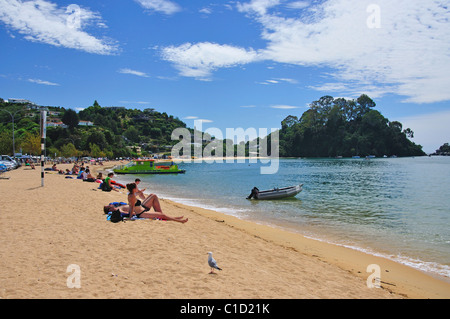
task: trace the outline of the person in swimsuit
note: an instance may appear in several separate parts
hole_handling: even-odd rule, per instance
[[[120,211],[122,217],[130,217],[129,210],[129,205],[123,204],[124,203],[119,203],[115,204],[111,203],[109,205],[105,205],[104,208],[104,213],[107,214],[114,211],[119,210],[119,213]]]
[[[158,218],[164,220],[176,221],[179,222],[184,223],[188,221],[188,219],[175,218],[165,215],[162,211],[159,199],[156,194],[151,194],[141,201],[137,199],[136,194],[138,190],[136,183],[131,183],[126,185],[129,192],[128,197],[128,201],[130,216],[131,218],[135,215],[139,218]],[[135,209],[142,206],[143,210],[138,213],[136,213]],[[153,208],[156,213],[150,213],[151,208]]]
[[[130,218],[130,216],[129,212],[130,208],[128,204],[118,202],[116,203],[111,203],[107,205],[104,206],[104,213],[107,214],[114,211],[119,210],[119,211],[124,218]],[[183,216],[176,217],[172,218],[167,216],[163,214],[159,214],[165,217],[151,217],[154,218],[158,218],[166,220],[183,220]],[[135,214],[133,215],[140,216],[142,217],[139,218],[151,218],[149,217],[145,217],[140,215],[145,209],[141,206],[139,207],[135,207]]]

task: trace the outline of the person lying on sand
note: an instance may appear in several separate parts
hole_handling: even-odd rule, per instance
[[[137,216],[135,217],[142,218],[152,219],[157,218],[162,220],[171,221],[175,221],[183,223],[187,222],[188,218],[184,219],[183,216],[175,217],[171,217],[159,212],[153,213],[149,213],[141,206],[135,207],[134,214],[130,217],[130,206],[125,204],[126,205],[118,205],[110,204],[104,206],[104,210],[105,214],[117,210],[119,210],[123,218],[124,217],[130,218],[135,215]]]
[[[143,199],[142,202],[136,198],[139,191],[137,187],[136,183],[130,183],[126,185],[129,192],[128,196],[128,200],[130,216],[131,217],[135,215],[140,218],[160,218],[166,220],[171,220],[185,223],[189,219],[177,219],[164,215],[162,211],[158,196],[154,194],[151,194]],[[135,207],[141,207],[144,209],[139,213],[135,213]],[[155,213],[150,213],[151,208],[154,208]]]

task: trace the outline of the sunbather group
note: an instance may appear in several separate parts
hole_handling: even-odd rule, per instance
[[[163,213],[161,207],[158,196],[154,194],[147,195],[146,197],[142,190],[139,190],[136,183],[130,183],[126,185],[129,192],[128,197],[128,204],[122,203],[104,205],[104,212],[107,213],[119,210],[122,215],[122,217],[131,218],[135,216],[138,218],[155,219],[159,219],[169,221],[174,221],[184,223],[189,219],[182,216],[176,217],[171,217]],[[155,212],[150,212],[151,208],[153,208]],[[142,200],[142,201],[137,197],[139,196]]]

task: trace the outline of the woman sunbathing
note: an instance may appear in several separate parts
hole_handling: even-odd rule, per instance
[[[159,199],[156,194],[151,194],[147,197],[141,201],[137,199],[136,193],[137,195],[138,189],[136,183],[131,183],[126,185],[129,192],[128,196],[128,200],[130,216],[132,218],[134,214],[139,218],[157,218],[165,220],[169,220],[184,223],[188,221],[188,219],[183,219],[173,218],[166,215],[162,213],[161,205],[160,204]],[[141,207],[144,209],[139,213],[135,213],[135,207]],[[151,208],[154,208],[155,213],[150,213]]]

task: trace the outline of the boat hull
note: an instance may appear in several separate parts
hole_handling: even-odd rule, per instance
[[[302,191],[302,184],[298,185],[284,188],[270,190],[260,191],[257,196],[256,200],[271,200],[288,198],[296,196],[296,195]]]
[[[126,174],[155,174],[153,175],[160,174],[184,174],[185,172],[185,170],[173,171],[128,171],[114,170],[113,169],[114,173],[123,175]]]
[[[153,160],[135,160],[125,165],[121,165],[113,167],[113,172],[117,174],[154,174],[152,175],[159,174],[181,174],[185,173],[185,170],[178,169],[178,165],[173,164],[169,165],[161,165]]]

